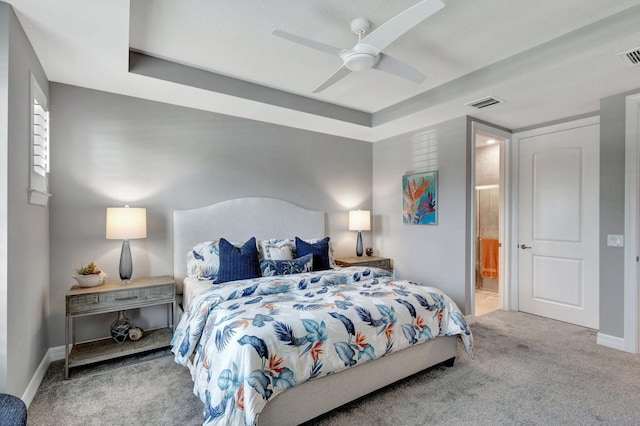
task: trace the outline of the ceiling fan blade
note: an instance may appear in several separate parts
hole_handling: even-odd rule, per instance
[[[381,52],[379,61],[373,68],[390,73],[395,75],[417,83],[421,83],[425,80],[425,75],[416,69],[407,64]]]
[[[392,18],[373,31],[362,39],[361,43],[370,45],[381,51],[394,41],[416,25],[424,20],[444,7],[446,5],[440,0],[424,0],[409,8]]]
[[[313,93],[317,93],[324,90],[337,82],[352,72],[344,66],[342,66],[331,76],[315,89],[314,88]]]
[[[299,44],[327,53],[334,55],[338,55],[343,49],[332,46],[319,42],[295,35],[278,29],[274,29],[271,34]]]

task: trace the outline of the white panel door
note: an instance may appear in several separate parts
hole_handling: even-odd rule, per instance
[[[519,310],[595,329],[599,326],[599,124],[592,124],[580,127],[520,138],[519,143],[519,244],[518,248],[519,286]]]

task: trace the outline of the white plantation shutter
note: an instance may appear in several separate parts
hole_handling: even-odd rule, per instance
[[[33,129],[33,171],[41,176],[45,177],[49,170],[49,114],[38,101],[34,98]]]
[[[28,199],[31,204],[46,205],[51,194],[48,193],[48,176],[50,169],[50,123],[47,98],[33,75],[31,75],[31,115],[30,119],[32,132],[31,137],[31,153],[29,169],[30,178],[29,182]]]

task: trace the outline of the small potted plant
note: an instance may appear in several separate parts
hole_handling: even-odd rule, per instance
[[[94,287],[100,285],[104,282],[108,275],[102,271],[92,262],[86,266],[82,266],[76,270],[76,275],[71,275],[78,283],[79,287]]]

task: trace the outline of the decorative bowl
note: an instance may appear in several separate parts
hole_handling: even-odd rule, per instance
[[[71,275],[77,282],[80,287],[93,287],[101,285],[106,280],[107,276],[103,271],[98,274],[76,275]]]

